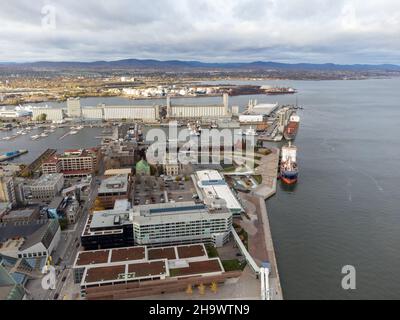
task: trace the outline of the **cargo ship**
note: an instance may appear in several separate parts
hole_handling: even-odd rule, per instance
[[[290,141],[289,144],[290,145],[282,147],[281,155],[280,174],[280,178],[282,182],[288,185],[292,185],[298,182],[298,177],[299,172],[297,164],[297,147],[291,145]]]
[[[289,141],[294,140],[298,132],[300,121],[300,117],[295,113],[293,113],[290,117],[288,124],[285,129],[283,135],[284,133],[284,138]]]
[[[0,155],[0,162],[3,162],[14,158],[22,155],[28,153],[28,151],[26,150],[18,150],[16,151],[8,152],[2,155]]]

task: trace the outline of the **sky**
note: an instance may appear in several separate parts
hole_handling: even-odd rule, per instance
[[[326,63],[352,64],[357,63],[378,64],[387,63],[400,64],[400,1],[396,0],[150,0],[16,0],[12,1],[0,0],[0,62],[48,61],[80,61],[115,60],[131,58],[169,60],[197,60],[207,62],[241,62],[260,61]]]

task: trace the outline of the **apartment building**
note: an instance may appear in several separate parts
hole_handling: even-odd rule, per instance
[[[9,203],[13,206],[17,204],[14,184],[14,179],[13,177],[5,176],[0,176],[0,202],[5,202]]]
[[[66,150],[63,154],[59,155],[55,155],[42,164],[42,170],[43,174],[63,173],[65,177],[69,178],[86,176],[94,173],[97,169],[98,164],[99,160],[99,152],[97,148],[92,148],[90,149],[80,149]]]

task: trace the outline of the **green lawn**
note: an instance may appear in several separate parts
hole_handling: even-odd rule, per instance
[[[209,258],[215,258],[219,256],[217,249],[214,246],[210,245],[206,245],[206,247],[207,253]]]
[[[245,268],[246,264],[246,262],[241,263],[238,259],[233,259],[235,260],[226,260],[222,261],[222,264],[226,272],[227,271],[241,271]]]

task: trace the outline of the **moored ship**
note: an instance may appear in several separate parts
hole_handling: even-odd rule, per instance
[[[289,141],[289,145],[282,147],[281,157],[280,172],[280,178],[283,183],[290,185],[297,183],[298,177],[299,172],[297,162],[297,147],[292,145]]]
[[[283,135],[284,133],[284,138],[289,141],[294,140],[298,132],[299,127],[300,123],[300,117],[295,113],[293,113],[290,117],[288,124],[285,129]]]

